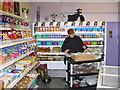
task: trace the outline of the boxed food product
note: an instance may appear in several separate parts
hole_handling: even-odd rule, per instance
[[[73,55],[72,58],[73,60],[78,61],[84,61],[95,60],[95,58],[96,60],[95,55],[91,55],[81,54],[79,55]]]
[[[53,48],[52,52],[60,52],[60,47],[53,47]]]
[[[6,62],[7,58],[7,54],[3,53],[0,53],[0,61],[1,63]]]
[[[2,9],[3,11],[7,11],[8,3],[7,1],[9,0],[3,0]]]
[[[26,65],[24,64],[15,64],[15,68],[18,69],[23,69],[21,70],[25,69]]]
[[[10,13],[14,13],[14,4],[13,0],[8,0],[8,12]]]

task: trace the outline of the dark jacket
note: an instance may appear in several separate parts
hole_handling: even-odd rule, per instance
[[[73,38],[69,37],[66,38],[63,43],[62,47],[62,51],[63,53],[66,49],[70,49],[70,52],[76,53],[77,52],[83,52],[84,50],[82,47],[85,45],[87,47],[82,41],[80,37],[75,35]]]

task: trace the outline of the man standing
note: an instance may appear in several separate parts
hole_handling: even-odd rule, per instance
[[[68,33],[68,37],[64,40],[62,47],[62,52],[66,52],[69,53],[74,52],[72,53],[83,52],[86,48],[87,50],[87,47],[83,42],[80,37],[75,35],[74,30],[75,29],[70,29],[66,32]]]

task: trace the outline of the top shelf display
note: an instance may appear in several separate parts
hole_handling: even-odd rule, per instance
[[[105,28],[106,24],[106,22],[104,21],[99,22],[97,21],[92,22],[88,21],[80,22],[75,21],[71,22],[36,22],[34,25],[34,27],[70,27],[74,26],[72,27],[78,26],[76,27],[80,26],[81,28],[81,25],[83,29],[84,27],[87,28],[87,27],[91,28],[89,27],[94,28]]]
[[[30,19],[21,17],[14,14],[12,14],[8,12],[1,10],[0,9],[0,14],[7,15],[15,18],[24,20],[31,21]]]

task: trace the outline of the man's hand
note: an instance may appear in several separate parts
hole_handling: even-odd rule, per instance
[[[86,49],[86,46],[81,47],[85,49]]]
[[[71,50],[67,49],[64,51],[68,53],[68,52]]]

